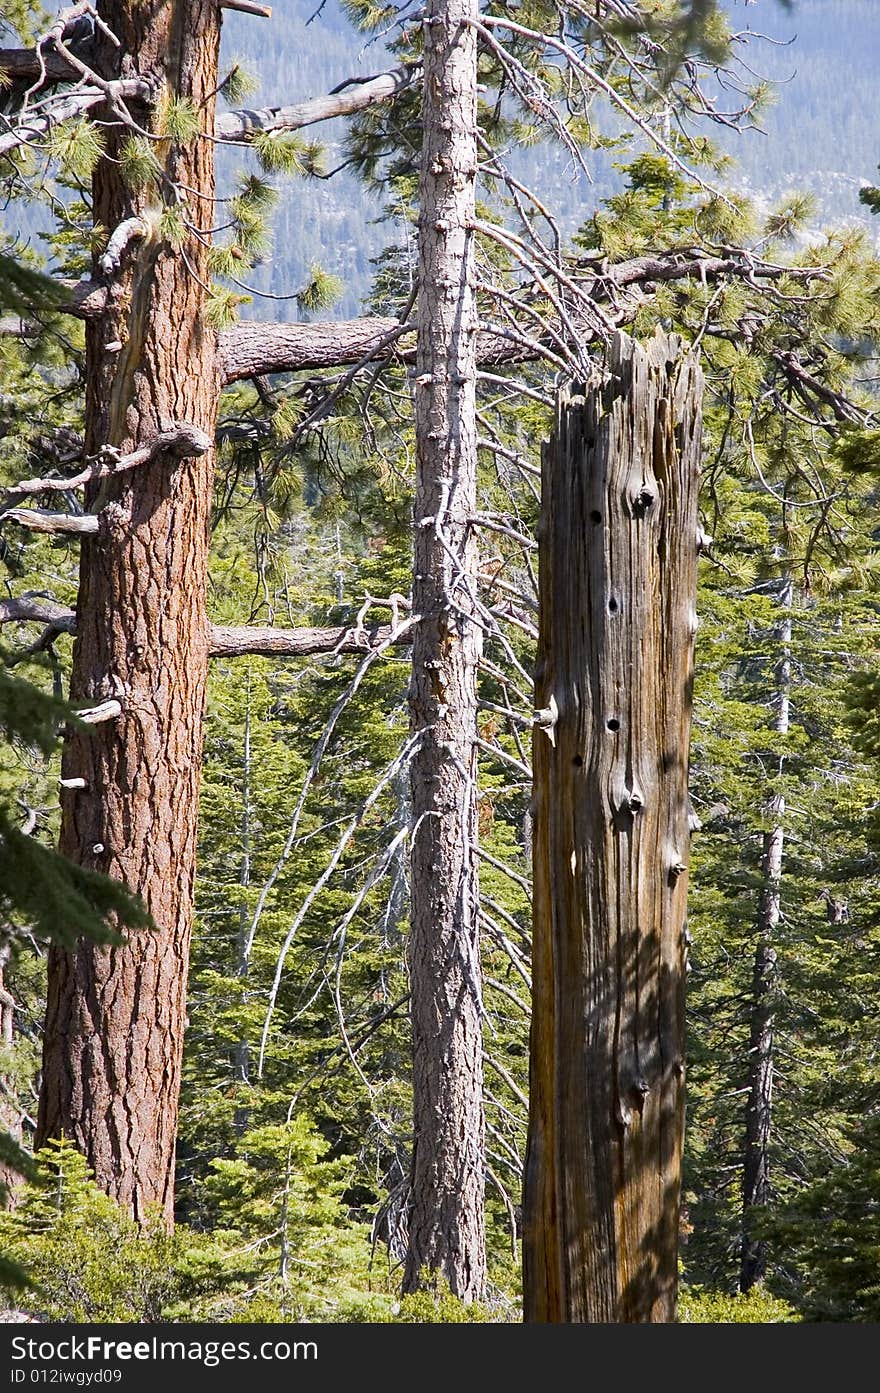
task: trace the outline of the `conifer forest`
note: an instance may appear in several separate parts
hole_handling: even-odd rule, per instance
[[[880,16],[871,0],[77,0],[0,0],[0,1318],[60,1323],[795,1323],[880,1321],[880,143],[875,122]]]

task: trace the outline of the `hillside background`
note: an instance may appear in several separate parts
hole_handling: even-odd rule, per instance
[[[857,199],[860,185],[874,180],[880,155],[880,135],[876,117],[877,75],[880,70],[880,5],[877,0],[798,0],[789,8],[775,0],[728,0],[725,6],[737,31],[752,32],[743,55],[754,72],[776,84],[776,100],[760,117],[760,129],[742,134],[720,130],[715,139],[736,161],[727,182],[771,203],[792,188],[808,189],[817,199],[817,224],[853,219],[869,224],[867,212]],[[289,295],[305,281],[310,265],[318,263],[341,279],[345,288],[335,312],[344,318],[358,313],[370,285],[371,261],[385,246],[406,237],[405,223],[344,170],[327,180],[285,181],[275,219],[273,252],[253,279],[258,289]],[[227,11],[224,22],[224,63],[241,62],[259,81],[259,89],[247,104],[287,104],[328,92],[349,77],[364,77],[389,65],[382,41],[365,38],[354,29],[338,0],[305,0],[279,0],[269,23]],[[517,173],[545,192],[550,184],[563,228],[572,232],[615,188],[619,177],[607,152],[591,158],[592,183],[570,166],[560,149],[539,148],[517,153]],[[284,319],[299,317],[295,301],[256,300],[242,311],[249,318]],[[341,163],[344,128],[340,122],[313,128],[325,148],[328,170]],[[221,151],[221,177],[231,182],[245,152]]]

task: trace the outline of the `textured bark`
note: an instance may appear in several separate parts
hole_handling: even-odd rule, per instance
[[[221,335],[220,348],[221,368],[225,383],[267,373],[306,370],[354,364],[375,354],[386,356],[400,328],[398,321],[384,318],[365,318],[339,323],[291,324],[243,323]]]
[[[561,391],[554,438],[544,451],[536,705],[542,713],[534,737],[534,939],[529,1131],[524,1186],[524,1311],[530,1322],[644,1322],[674,1320],[684,1093],[683,1028],[687,870],[689,839],[687,785],[694,636],[702,376],[695,357],[659,333],[646,350],[619,333],[609,347],[607,365],[574,393]]]
[[[363,653],[389,639],[392,633],[390,626],[372,626],[368,629],[358,630],[350,627],[280,629],[267,626],[221,626],[211,625],[209,631],[210,655],[230,657],[252,654],[275,656],[300,656],[335,653]],[[401,643],[409,643],[411,637],[408,632],[401,635]]]
[[[781,885],[785,839],[785,798],[781,792],[771,796],[766,809],[772,825],[762,836],[761,887],[757,920],[757,934],[751,996],[748,1082],[742,1188],[742,1229],[740,1291],[747,1292],[766,1275],[766,1245],[754,1232],[754,1216],[769,1204],[771,1196],[771,1151],[775,1054],[775,998],[777,987],[777,953],[775,944],[781,915]],[[787,614],[777,630],[782,652],[775,674],[776,734],[784,738],[789,730],[790,708],[792,620]],[[780,604],[789,609],[793,598],[792,582],[786,577],[780,592]],[[785,763],[779,759],[779,774]]]
[[[221,334],[220,351],[224,383],[266,374],[354,365],[364,361],[396,361],[408,364],[416,362],[417,350],[413,342],[416,331],[412,324],[401,326],[398,321],[384,318],[364,318],[348,321],[306,324],[296,323],[243,323]],[[486,332],[475,335],[477,360],[482,366],[498,366],[525,361],[537,357],[535,350],[498,333]],[[97,301],[79,287],[69,312],[86,316]]]
[[[10,1051],[14,1041],[14,1022],[16,1003],[4,980],[11,952],[11,944],[0,945],[0,1044],[5,1052]],[[0,1130],[18,1144],[22,1142],[22,1111],[18,1105],[14,1081],[0,1073]],[[21,1177],[12,1165],[0,1158],[0,1202],[6,1208],[14,1208]]]
[[[210,657],[233,657],[249,655],[284,656],[294,657],[338,653],[363,653],[389,640],[392,633],[391,626],[381,625],[358,629],[346,625],[324,628],[306,627],[289,629],[266,626],[225,626],[207,624],[208,651]],[[51,601],[19,598],[0,601],[0,626],[6,623],[40,622],[56,633],[75,633],[76,621],[75,612]],[[411,633],[407,630],[400,634],[399,642],[404,645],[411,644]]]
[[[114,451],[101,453],[76,475],[59,477],[37,477],[21,481],[10,491],[9,498],[16,501],[24,497],[54,492],[67,493],[89,483],[142,466],[164,451],[181,459],[206,453],[211,448],[212,442],[209,436],[187,424],[179,424],[154,436],[146,445],[126,455]]]
[[[77,863],[105,872],[140,893],[154,918],[155,930],[132,933],[124,947],[99,948],[83,942],[74,953],[51,950],[38,1143],[63,1134],[82,1148],[101,1186],[140,1219],[151,1205],[172,1220],[174,1151],[183,1040],[208,642],[205,612],[209,508],[212,491],[212,451],[185,460],[164,449],[138,469],[92,483],[86,488],[86,506],[99,517],[99,536],[82,541],[71,696],[80,705],[119,700],[123,713],[85,737],[71,732],[65,746],[63,776],[86,784],[62,792],[62,850]],[[108,313],[87,323],[86,454],[110,445],[125,455],[146,447],[176,421],[188,421],[213,441],[219,380],[214,336],[201,319],[206,254],[196,238],[186,248],[194,277],[179,254],[153,234],[129,246],[112,288]],[[109,76],[117,62],[128,77],[163,74],[170,93],[192,100],[207,133],[213,129],[219,31],[217,0],[181,0],[154,6],[131,0],[104,0],[100,13],[121,40],[120,51],[104,44],[99,58]],[[207,139],[155,147],[171,181],[200,189],[187,215],[207,231],[213,216],[213,146]],[[94,179],[94,220],[112,230],[134,216],[156,225],[148,194],[131,194],[112,160],[101,160]],[[118,136],[108,135],[110,156]]]
[[[483,1297],[486,1281],[481,1006],[476,858],[476,673],[481,631],[472,621],[476,547],[468,519],[476,509],[475,318],[472,220],[476,169],[476,50],[472,0],[430,0],[425,26],[423,144],[420,187],[418,345],[415,410],[417,454],[413,612],[424,616],[414,633],[410,700],[412,728],[422,736],[412,762],[412,879],[410,962],[413,1039],[414,1134],[405,1290],[416,1289],[425,1272],[445,1278],[453,1292],[467,1301]]]

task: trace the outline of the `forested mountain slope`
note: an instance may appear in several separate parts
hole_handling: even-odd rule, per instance
[[[872,0],[798,0],[790,9],[774,0],[725,0],[734,30],[752,33],[742,52],[751,70],[774,85],[773,100],[756,119],[757,131],[714,133],[718,143],[735,161],[727,176],[731,185],[771,202],[793,188],[807,188],[817,200],[816,223],[868,217],[858,200],[859,184],[873,180],[880,153],[876,122],[876,76],[880,62],[880,7]],[[284,181],[274,223],[274,248],[253,284],[276,295],[288,294],[301,286],[313,262],[342,279],[343,289],[337,308],[344,317],[357,313],[371,280],[370,259],[386,246],[406,243],[406,223],[345,170],[326,180]],[[361,79],[390,65],[381,30],[374,38],[357,33],[338,0],[283,0],[266,27],[243,15],[228,13],[224,22],[224,57],[229,66],[239,60],[260,82],[253,104],[291,103],[328,92],[347,79]],[[546,190],[552,181],[560,224],[572,233],[621,182],[610,151],[595,151],[590,158],[591,183],[557,146],[516,151],[516,171],[525,182]],[[314,128],[325,150],[328,171],[345,162],[343,122]],[[296,302],[258,300],[243,309],[244,317],[297,318]],[[235,151],[225,152],[220,174],[230,178],[242,163]]]

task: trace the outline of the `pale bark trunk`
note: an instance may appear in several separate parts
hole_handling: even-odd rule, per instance
[[[247,682],[242,779],[241,864],[238,884],[244,890],[249,889],[251,878],[251,824],[252,818],[251,795],[252,773],[251,742],[251,682],[249,673]],[[245,985],[249,977],[251,964],[250,915],[247,901],[244,896],[239,914],[237,974]],[[245,1085],[250,1082],[250,1051],[247,1036],[243,1034],[235,1048],[235,1078]],[[245,1131],[249,1121],[250,1109],[243,1106],[236,1109],[235,1122],[236,1131],[241,1134]]]
[[[412,897],[410,957],[413,1040],[414,1133],[405,1289],[414,1290],[426,1274],[445,1279],[455,1294],[468,1301],[483,1297],[486,1282],[481,1001],[476,858],[476,669],[481,646],[480,630],[474,620],[475,539],[468,520],[476,508],[475,338],[473,220],[476,167],[476,38],[469,22],[477,11],[473,0],[431,0],[425,22],[425,68],[419,238],[420,252],[416,402],[417,465],[413,606],[422,619],[414,631],[411,700],[411,727],[422,735],[412,763]]]
[[[73,732],[66,741],[63,774],[86,785],[63,793],[61,847],[72,860],[123,881],[147,902],[156,930],[131,933],[124,947],[102,948],[83,942],[74,953],[51,950],[38,1143],[62,1134],[81,1147],[102,1187],[141,1219],[152,1206],[172,1221],[174,1156],[184,1026],[207,657],[206,574],[213,459],[210,451],[188,460],[163,451],[140,468],[89,486],[86,505],[99,516],[100,534],[82,543],[71,695],[79,704],[119,699],[123,715],[86,736]],[[193,276],[179,253],[153,235],[130,247],[105,314],[87,326],[86,450],[91,455],[108,443],[125,453],[146,445],[175,420],[186,420],[213,440],[219,381],[215,336],[201,318],[206,252],[194,237],[185,248]],[[191,100],[205,132],[213,131],[220,16],[216,0],[145,6],[133,0],[104,0],[100,12],[122,43],[119,52],[104,45],[105,72],[116,61],[131,75],[163,73],[170,93]],[[213,145],[203,139],[154,147],[171,182],[200,190],[186,214],[207,232],[213,218]],[[101,160],[94,179],[94,220],[111,230],[132,216],[150,216],[157,193],[132,194],[112,159]],[[115,155],[120,137],[109,131],[108,154]]]
[[[0,1043],[5,1051],[11,1051],[14,1040],[14,1023],[16,1002],[5,981],[5,971],[10,958],[11,950],[9,943],[0,947]],[[19,1145],[22,1139],[22,1114],[17,1102],[14,1085],[11,1080],[0,1075],[0,1129]],[[21,1177],[13,1166],[4,1161],[0,1161],[0,1191],[5,1208],[14,1208]]]
[[[674,1320],[684,1102],[684,948],[689,846],[687,777],[693,668],[702,375],[694,355],[683,353],[679,340],[658,335],[645,351],[621,334],[581,394],[560,393],[555,437],[544,451],[536,705],[542,713],[534,737],[534,930],[529,1132],[524,1187],[524,1312],[530,1322],[638,1322]]]
[[[773,1110],[773,1079],[775,1063],[775,998],[777,986],[777,931],[781,915],[781,884],[785,837],[785,797],[780,791],[768,801],[767,810],[772,826],[763,834],[761,867],[762,881],[757,920],[758,935],[753,972],[750,1029],[748,1081],[742,1192],[742,1229],[740,1290],[745,1293],[764,1277],[766,1268],[766,1245],[754,1230],[754,1218],[771,1200],[771,1149]],[[777,629],[782,651],[775,673],[775,699],[777,711],[773,729],[782,738],[789,732],[790,708],[792,619],[788,613]],[[779,603],[790,610],[793,597],[792,580],[785,578],[780,593]],[[781,776],[785,761],[780,757],[778,771]]]

